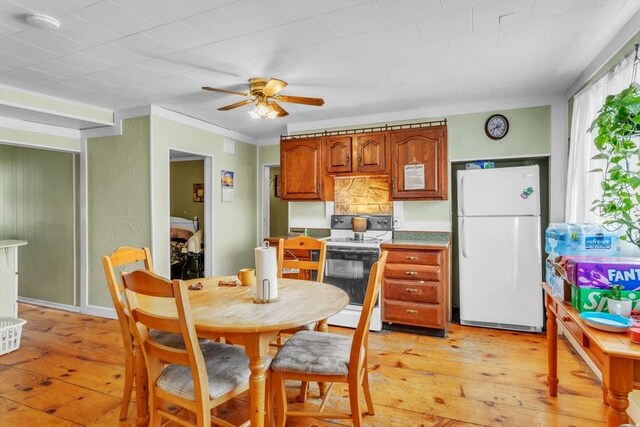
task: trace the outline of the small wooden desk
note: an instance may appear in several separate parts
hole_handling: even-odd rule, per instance
[[[217,285],[220,278],[192,279],[186,283],[203,283],[204,289],[196,291],[188,291],[196,330],[199,337],[214,339],[221,337],[228,339],[235,344],[243,345],[249,359],[250,377],[249,381],[251,426],[263,426],[265,417],[265,357],[268,351],[270,342],[278,335],[279,331],[315,322],[320,322],[320,330],[328,330],[326,319],[342,310],[349,302],[348,295],[337,287],[323,283],[291,279],[278,279],[279,302],[264,304],[254,304],[248,293],[251,287],[226,287]],[[146,426],[148,422],[148,398],[146,366],[137,342],[134,346],[134,355],[136,359],[136,386],[137,426]],[[139,303],[146,309],[162,312],[166,316],[176,315],[175,307],[156,299],[139,297]]]
[[[627,333],[610,333],[593,328],[585,324],[570,303],[552,294],[551,288],[547,283],[541,284],[545,292],[545,302],[547,318],[548,364],[548,384],[550,396],[557,396],[558,381],[557,372],[557,321],[569,332],[589,357],[602,372],[603,379],[602,388],[604,404],[609,406],[608,411],[608,427],[615,427],[630,421],[626,411],[629,405],[628,394],[635,388],[640,388],[640,345],[632,343]]]

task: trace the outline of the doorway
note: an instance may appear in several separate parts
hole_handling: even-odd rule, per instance
[[[170,262],[171,278],[184,280],[205,276],[205,269],[211,270],[207,263],[205,233],[205,226],[208,222],[208,213],[205,205],[206,179],[206,160],[204,156],[174,150],[170,150],[170,160],[169,177],[170,185],[169,198],[170,220]]]
[[[539,169],[540,189],[540,225],[541,231],[540,240],[542,277],[544,277],[545,271],[544,234],[549,222],[549,157],[536,157],[538,158],[516,159],[507,159],[493,160],[496,168],[538,165]],[[457,171],[466,169],[466,164],[470,161],[455,161],[451,163],[451,173],[450,177],[451,189],[452,223],[451,262],[452,266],[451,279],[452,319],[459,322],[459,270],[458,247],[458,228],[457,213],[458,209],[457,198]]]
[[[263,207],[262,236],[263,240],[272,237],[277,237],[286,236],[289,230],[288,228],[289,208],[288,202],[284,201],[280,198],[280,164],[269,164],[263,166]]]

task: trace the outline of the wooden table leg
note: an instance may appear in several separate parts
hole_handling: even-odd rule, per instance
[[[549,307],[551,297],[547,293],[545,296],[547,305],[546,306],[547,324],[546,322],[547,332],[548,360],[548,375],[547,377],[549,393],[552,396],[557,396],[558,383],[559,381],[557,375],[557,320],[554,312]]]
[[[603,376],[604,382],[608,390],[607,398],[609,405],[607,416],[609,427],[615,427],[629,422],[629,418],[626,411],[629,405],[628,394],[633,390],[633,360],[631,359],[608,357],[605,362]]]
[[[327,319],[324,319],[319,322],[318,323],[317,330],[321,332],[326,333],[329,331]],[[325,395],[328,387],[327,383],[321,382],[318,383],[320,397],[323,398]],[[306,396],[306,389],[305,391],[305,398]]]
[[[135,372],[136,404],[136,413],[137,411],[136,424],[139,427],[145,427],[149,424],[148,390],[148,377],[145,363],[142,351],[137,340],[134,339],[134,348],[133,348]]]
[[[601,385],[602,393],[603,404],[606,406],[610,405],[609,404],[608,401],[608,390],[607,386],[604,381],[603,381]]]
[[[267,415],[265,410],[267,373],[265,369],[266,362],[265,358],[269,348],[269,344],[277,335],[277,331],[274,333],[257,333],[251,336],[245,344],[245,351],[249,359],[249,368],[251,372],[249,380],[250,408],[250,425],[253,427],[263,427],[265,424],[265,416]]]

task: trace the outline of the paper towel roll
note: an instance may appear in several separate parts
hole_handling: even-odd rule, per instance
[[[277,279],[278,275],[276,249],[267,247],[255,248],[256,283],[256,299],[262,301],[268,301],[275,300],[278,296],[278,292]]]

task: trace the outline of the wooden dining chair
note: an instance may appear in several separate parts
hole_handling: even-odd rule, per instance
[[[315,281],[322,282],[324,278],[324,274],[326,255],[326,241],[315,239],[311,237],[303,235],[288,239],[279,238],[278,249],[278,277],[281,278],[286,274],[286,270],[296,270],[300,271],[317,272]],[[309,251],[309,259],[298,259],[294,254],[301,251]],[[319,259],[314,261],[310,259],[311,255],[311,251],[319,251]],[[292,256],[292,258],[285,258],[286,254]]]
[[[212,423],[224,426],[233,426],[212,414],[212,409],[247,390],[250,374],[248,358],[241,347],[210,341],[203,345],[198,342],[185,282],[181,280],[169,281],[147,270],[137,270],[130,273],[121,273],[134,333],[141,346],[147,370],[150,408],[150,427],[159,427],[163,419],[185,426],[209,427]],[[147,310],[139,302],[139,295],[150,296],[162,301],[171,301],[169,311],[173,312],[174,306],[177,316]],[[168,347],[155,339],[150,330],[162,331],[181,335],[185,348]],[[186,409],[197,417],[194,425],[189,419],[165,409],[166,404],[175,405]]]
[[[153,265],[150,251],[147,247],[137,248],[124,246],[117,249],[111,254],[102,257],[103,267],[109,290],[119,323],[123,340],[123,344],[125,360],[125,381],[119,419],[123,420],[127,418],[132,391],[134,389],[135,369],[133,346],[133,338],[130,326],[129,315],[124,298],[124,288],[122,282],[116,278],[116,269],[127,268],[134,271],[143,265],[146,270],[153,271]],[[168,334],[161,331],[151,331],[155,338],[166,345],[174,347],[184,347],[182,336],[175,334]]]
[[[388,252],[384,250],[379,260],[372,266],[361,314],[357,327],[352,337],[348,336],[314,331],[301,331],[292,336],[283,346],[275,357],[271,365],[270,372],[275,399],[277,426],[284,426],[288,416],[339,419],[351,418],[355,427],[362,427],[361,386],[363,391],[369,415],[374,415],[374,409],[368,379],[367,353],[369,330],[372,312],[378,297]],[[288,411],[285,380],[313,381],[327,383],[331,383],[317,411]],[[334,382],[348,383],[351,414],[324,410]]]
[[[102,257],[102,262],[104,271],[112,300],[117,316],[122,334],[125,359],[125,381],[120,413],[119,419],[123,420],[127,418],[129,405],[134,384],[135,373],[133,349],[133,340],[129,324],[128,312],[125,307],[122,282],[116,278],[115,269],[125,266],[130,266],[134,269],[139,268],[133,264],[139,263],[143,263],[145,269],[153,272],[153,266],[150,251],[147,247],[137,248],[124,246],[119,248],[111,254]]]
[[[316,272],[315,282],[323,282],[326,257],[326,250],[327,246],[326,241],[315,239],[304,235],[288,239],[279,238],[278,251],[278,278],[282,278],[287,269],[302,272],[308,272],[310,280],[312,278],[311,273]],[[297,328],[293,328],[281,331],[281,334],[293,334],[301,330],[308,329],[306,330],[315,329],[316,323]],[[309,259],[298,259],[294,254],[301,252],[309,251]],[[318,259],[314,261],[310,259],[311,257],[311,251],[318,251]],[[276,347],[281,345],[281,335],[278,335]],[[294,259],[285,258],[288,253]]]

